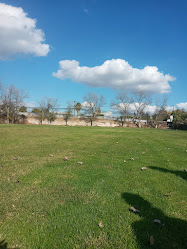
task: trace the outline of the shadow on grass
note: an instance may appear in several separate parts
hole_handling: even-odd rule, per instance
[[[1,242],[0,240],[0,249],[8,249],[7,244],[8,243],[4,241],[6,240],[2,240]]]
[[[13,248],[8,247],[8,243],[6,242],[4,241],[6,240],[2,240],[1,242],[0,240],[0,249],[13,249]],[[18,249],[20,249],[18,247],[14,247],[14,249]]]
[[[122,198],[130,205],[140,210],[140,220],[132,223],[132,227],[134,231],[136,238],[138,246],[142,249],[150,247],[150,236],[152,235],[155,241],[153,247],[153,248],[166,249],[187,249],[187,222],[181,219],[171,218],[167,216],[159,209],[155,208],[147,201],[138,195],[130,193],[123,193]],[[164,226],[156,224],[152,221],[155,219],[159,219]],[[132,213],[133,216],[137,214]]]
[[[155,170],[166,173],[171,173],[177,175],[175,176],[179,176],[185,180],[187,180],[187,172],[176,170],[169,170],[164,168],[153,166],[149,166],[149,168]]]

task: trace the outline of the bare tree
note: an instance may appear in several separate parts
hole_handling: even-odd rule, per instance
[[[141,124],[140,120],[141,116],[143,113],[146,107],[146,106],[151,104],[151,98],[142,91],[136,91],[138,92],[134,93],[133,101],[135,109],[135,113],[138,120],[138,127],[141,128]]]
[[[102,95],[100,96],[96,95],[98,94],[92,93],[88,93],[88,95],[84,97],[84,99],[86,102],[86,107],[87,111],[86,109],[87,116],[90,122],[91,122],[91,127],[93,124],[93,122],[101,112],[101,108],[105,103],[105,99]]]
[[[118,111],[119,112],[122,125],[122,128],[123,126],[126,121],[128,113],[129,107],[129,106],[132,102],[132,98],[129,97],[127,93],[126,93],[124,89],[118,92],[114,101],[112,101],[111,106],[113,109]]]
[[[49,98],[47,98],[47,115],[46,117],[48,121],[50,124],[54,121],[55,121],[56,117],[56,108],[58,107],[58,103],[57,99]]]
[[[153,119],[155,123],[154,126],[156,128],[158,128],[158,125],[159,121],[163,121],[163,120],[166,115],[167,98],[168,97],[164,96],[162,97],[164,98],[156,98],[156,107],[155,112],[153,116]]]
[[[49,123],[50,123],[56,119],[56,115],[55,108],[57,108],[58,105],[57,100],[58,99],[48,98],[50,97],[46,97],[42,98],[39,102],[39,108],[38,108],[39,110],[37,114],[37,117],[41,125],[45,119],[47,119]]]
[[[39,108],[39,112],[37,114],[37,118],[40,124],[42,125],[44,120],[46,119],[47,115],[47,105],[46,100],[47,99],[43,98],[38,102],[39,105],[38,110]]]
[[[72,118],[72,114],[73,106],[70,100],[68,103],[67,101],[67,109],[63,116],[64,116],[65,122],[66,120],[66,126],[68,122],[68,121],[70,118],[71,116]]]
[[[24,90],[16,88],[15,85],[11,85],[8,87],[7,88],[5,87],[1,84],[0,89],[0,98],[2,113],[4,117],[7,121],[9,123],[14,123],[18,122],[20,118],[19,112],[19,108],[23,103],[25,98],[26,99],[28,97]]]

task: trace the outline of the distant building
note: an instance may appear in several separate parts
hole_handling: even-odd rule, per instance
[[[168,124],[169,123],[172,123],[173,121],[173,116],[172,114],[169,119],[167,119]]]

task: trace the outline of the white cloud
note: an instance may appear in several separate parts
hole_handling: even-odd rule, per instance
[[[83,101],[85,102],[81,103],[82,108],[86,110],[89,109],[89,108],[94,106],[94,103],[88,103],[87,101]]]
[[[157,107],[154,105],[147,105],[144,110],[144,113],[150,113],[148,114],[153,115],[155,112]],[[129,112],[132,114],[137,111],[136,110],[134,103],[131,103],[129,106],[128,111]],[[137,105],[138,107],[138,103],[135,103]]]
[[[32,54],[36,56],[46,56],[49,51],[49,45],[43,43],[45,39],[44,32],[40,29],[36,29],[36,20],[31,18],[27,17],[27,13],[24,12],[22,8],[14,7],[10,5],[7,5],[3,3],[0,3],[0,59],[2,60],[7,59],[16,54]]]
[[[113,59],[105,61],[101,66],[96,66],[91,68],[86,66],[80,67],[78,61],[72,60],[63,60],[59,62],[60,68],[56,73],[53,73],[53,76],[63,80],[68,78],[75,82],[83,83],[89,86],[94,87],[102,87],[119,88],[123,88],[129,91],[133,91],[142,90],[149,93],[165,93],[170,92],[170,88],[169,82],[176,79],[168,74],[165,75],[161,72],[159,72],[157,67],[153,66],[147,66],[142,69],[133,68],[127,61],[120,59]]]
[[[108,111],[101,113],[105,115],[104,116],[109,118],[113,116],[113,115],[112,111]]]
[[[84,109],[88,109],[90,106],[87,101],[83,101],[85,102],[81,103],[82,108]]]
[[[147,105],[144,110],[144,113],[147,113],[152,116],[155,112],[157,108],[157,106],[155,105]],[[128,112],[130,114],[134,114],[134,112],[136,112],[135,104],[138,106],[138,103],[133,104],[135,103],[131,103],[130,105],[129,103]],[[120,110],[121,109],[117,107],[113,107],[113,108],[115,112],[119,112]],[[122,109],[123,107],[123,103],[121,103],[119,104]]]
[[[167,112],[172,112],[174,110],[179,109],[177,108],[181,109],[185,109],[183,110],[187,111],[187,102],[185,103],[181,103],[171,106],[166,106],[166,108],[165,108]],[[147,105],[144,110],[144,113],[150,113],[148,114],[153,115],[155,112],[157,108],[157,106],[155,105]],[[133,114],[136,110],[135,111],[135,107],[133,103],[129,105],[128,112],[129,113]],[[113,107],[113,108],[115,112],[119,112],[120,109],[116,107]],[[123,107],[123,103],[121,103],[120,106]]]
[[[171,106],[166,106],[166,111],[169,112],[173,112],[171,111],[178,109],[176,108],[183,109],[186,111],[187,111],[187,102],[185,103],[181,103]],[[118,108],[119,107],[115,106],[112,107],[113,111],[114,112],[110,111],[103,112],[104,116],[109,117],[111,117],[115,115],[120,112],[121,109],[122,107],[123,109],[123,103],[121,103],[119,104],[121,108]],[[157,108],[157,106],[155,105],[147,105],[144,110],[144,113],[148,113],[150,116],[154,115]],[[128,114],[134,114],[135,111],[136,113],[136,109],[134,103],[130,103],[128,109]],[[83,108],[83,109],[87,109],[89,106],[87,102],[86,101],[81,104]],[[136,104],[138,104],[137,102]]]
[[[176,105],[178,108],[183,109],[186,111],[187,111],[187,102],[183,103],[176,104]]]
[[[148,105],[147,107],[146,105],[144,112],[149,114],[152,115],[154,114],[157,108],[157,106]]]
[[[166,106],[166,111],[169,112],[173,112],[171,111],[176,110],[175,106]]]

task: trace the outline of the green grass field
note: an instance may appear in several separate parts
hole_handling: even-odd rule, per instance
[[[150,248],[149,240],[151,235],[155,238],[153,248],[173,249],[187,248],[187,174],[184,170],[187,166],[187,132],[183,131],[148,129],[76,127],[17,125],[0,125],[0,248],[41,249],[101,248],[105,249],[112,248],[126,248],[130,249],[141,248]],[[135,214],[128,210],[132,206],[140,210],[140,214]],[[159,219],[162,224],[154,224],[153,219]],[[70,161],[62,160],[66,155]],[[146,171],[141,171],[141,167],[147,167]],[[77,164],[78,160],[84,163],[81,165]],[[101,221],[101,227],[97,226]]]

